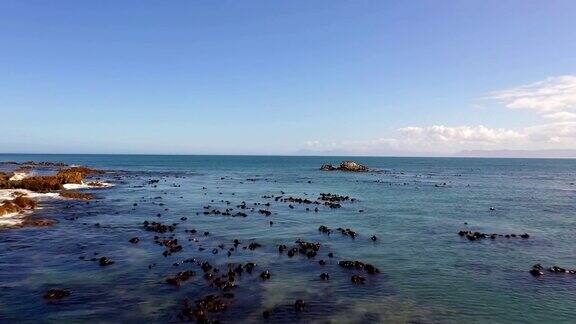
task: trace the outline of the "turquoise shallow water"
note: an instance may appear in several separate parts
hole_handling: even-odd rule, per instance
[[[368,158],[354,159],[383,172],[367,173],[319,172],[321,163],[336,163],[347,158],[331,157],[43,155],[0,155],[0,161],[57,161],[119,171],[104,178],[115,184],[114,188],[91,190],[99,198],[90,204],[57,200],[44,202],[34,216],[58,219],[56,227],[0,230],[0,320],[10,322],[32,321],[157,322],[176,321],[182,301],[220,292],[206,283],[198,266],[173,263],[192,257],[220,266],[230,262],[257,262],[255,274],[242,276],[226,311],[209,317],[229,322],[263,322],[262,311],[271,310],[270,322],[358,322],[362,321],[397,322],[576,322],[576,276],[547,274],[535,279],[528,272],[534,263],[576,268],[576,161],[535,159]],[[274,201],[263,196],[279,195],[316,199],[324,191],[358,198],[358,202],[345,202],[340,210],[320,206],[318,213],[304,210],[308,206]],[[162,257],[163,248],[152,241],[155,233],[143,231],[142,222],[146,220],[178,225],[175,234],[182,242],[183,251]],[[222,209],[235,207],[244,200],[249,205],[270,202],[271,217],[248,211],[246,218],[202,214],[206,205]],[[349,259],[367,262],[379,267],[381,274],[367,277],[365,285],[352,285],[349,277],[357,272],[340,268],[336,261]],[[318,256],[312,260],[301,256],[290,258],[277,252],[278,244],[293,245],[298,238],[323,244]],[[530,239],[502,239],[471,242],[456,234],[461,228],[491,233],[530,233]],[[210,252],[220,244],[231,247],[233,240],[262,243],[262,249],[238,251],[228,258],[224,251],[215,255]],[[329,236],[318,232],[319,225],[351,228],[360,234],[355,240],[336,233]],[[46,303],[41,296],[51,287],[71,290],[71,296],[57,303]],[[166,278],[189,268],[198,275],[177,288],[165,283]],[[106,268],[78,257],[91,257],[105,255],[117,263]],[[292,306],[297,298],[309,304],[305,312],[295,312]],[[186,240],[192,236],[184,230],[210,231],[210,236],[195,235],[199,242]],[[257,275],[263,270],[270,270],[273,278],[263,282]],[[327,283],[318,278],[322,271],[331,274]],[[140,244],[127,243],[130,237],[140,237]],[[147,183],[150,179],[160,179],[156,187]],[[319,266],[318,259],[327,259],[328,265]],[[375,243],[369,239],[372,235],[379,237]]]

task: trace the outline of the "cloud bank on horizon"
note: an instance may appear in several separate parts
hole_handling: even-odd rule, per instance
[[[494,128],[484,125],[464,125],[450,126],[441,124],[426,126],[408,126],[398,129],[395,137],[366,140],[355,140],[337,142],[307,141],[305,152],[370,155],[368,154],[409,154],[413,153],[425,155],[432,154],[453,154],[461,151],[476,150],[571,150],[576,148],[576,75],[564,75],[549,78],[527,85],[522,85],[509,89],[491,92],[485,99],[495,101],[507,109],[528,111],[536,115],[541,119],[541,123],[518,129]]]

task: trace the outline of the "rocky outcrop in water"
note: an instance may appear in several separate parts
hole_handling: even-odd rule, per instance
[[[36,208],[37,205],[35,201],[31,199],[24,196],[19,196],[12,200],[4,202],[5,203],[0,204],[0,216],[16,213],[20,213],[26,210],[30,210]]]
[[[576,269],[569,269],[554,265],[545,270],[550,273],[557,274],[565,274],[576,275]],[[530,271],[530,275],[531,274],[536,277],[542,276],[546,273],[544,273],[545,268],[540,264],[535,264]]]
[[[28,177],[18,180],[14,180],[6,179],[6,176],[0,176],[0,189],[24,189],[36,192],[44,192],[55,191],[64,189],[64,184],[81,184],[84,178],[90,175],[101,174],[105,172],[84,167],[73,167],[58,171],[55,175],[43,176],[36,176]]]
[[[325,164],[321,166],[320,170],[325,171],[336,171],[334,170],[353,172],[364,172],[369,171],[368,167],[353,161],[342,161],[339,166],[340,167],[334,167],[333,165],[329,164]]]
[[[61,289],[50,289],[43,295],[44,299],[51,301],[59,300],[63,298],[67,297],[71,295],[70,291]]]
[[[352,270],[363,270],[368,273],[373,275],[376,274],[380,273],[379,269],[374,266],[370,264],[357,261],[343,260],[345,261],[340,261],[339,260],[338,265],[344,268]]]
[[[519,238],[526,239],[530,238],[530,235],[526,233],[522,234],[499,234],[493,233],[489,234],[489,233],[474,232],[467,230],[462,230],[458,232],[458,235],[462,237],[466,237],[469,241],[474,241],[489,238],[493,240],[499,237],[510,238]]]
[[[7,162],[0,162],[0,166],[4,166],[0,174],[0,190],[5,198],[0,199],[0,216],[6,216],[10,217],[3,220],[1,227],[18,228],[29,226],[50,226],[56,223],[56,220],[28,218],[30,213],[19,215],[37,208],[37,203],[35,199],[39,199],[59,196],[63,198],[78,200],[90,200],[94,198],[91,194],[68,191],[63,189],[76,189],[85,187],[84,179],[89,176],[103,174],[104,171],[79,166],[69,167],[65,163],[45,162],[34,162],[30,161],[25,163]],[[91,182],[89,187],[104,187],[107,185],[99,182]],[[39,170],[43,175],[35,175]],[[14,170],[14,166],[19,167]],[[58,195],[53,194],[58,191]]]
[[[334,165],[329,164],[325,164],[321,166],[320,170],[325,171],[333,171],[337,169],[333,166]]]

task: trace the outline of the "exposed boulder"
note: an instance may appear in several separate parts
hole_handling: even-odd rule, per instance
[[[338,169],[344,171],[359,172],[363,172],[368,171],[368,167],[352,161],[342,161]]]
[[[61,289],[50,289],[43,295],[44,299],[52,301],[61,299],[67,297],[71,295],[70,291]]]
[[[23,196],[19,196],[12,200],[12,202],[23,209],[35,209],[37,206],[36,202],[33,200],[27,197]]]
[[[576,269],[571,269],[565,268],[555,265],[548,268],[547,269],[548,273],[561,274],[565,274],[576,275]],[[531,274],[536,277],[543,276],[545,268],[540,264],[535,264],[530,271],[530,275]]]
[[[334,165],[329,164],[325,164],[321,166],[320,170],[325,171],[332,171],[337,169],[333,166]]]
[[[325,171],[336,171],[334,170],[353,172],[364,172],[369,171],[369,168],[356,162],[352,161],[342,161],[339,166],[337,168],[330,164],[325,164],[321,166],[320,170]]]
[[[6,201],[0,204],[0,216],[16,213],[20,213],[26,210],[31,209],[35,209],[37,206],[36,202],[33,200],[24,196],[19,196],[14,199],[10,201]]]
[[[6,215],[9,214],[18,213],[22,212],[22,208],[21,208],[15,204],[9,201],[1,204],[0,205],[0,216]]]

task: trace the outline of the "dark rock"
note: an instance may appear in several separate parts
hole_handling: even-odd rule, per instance
[[[194,320],[200,323],[206,323],[210,322],[207,317],[206,313],[219,313],[225,311],[228,307],[228,305],[222,301],[221,297],[213,295],[208,295],[201,299],[195,301],[195,307],[192,306],[188,300],[184,300],[183,306],[180,313],[178,315],[179,320]]]
[[[296,299],[294,306],[296,311],[301,311],[305,310],[306,306],[306,304],[303,300],[299,299],[297,301]]]
[[[364,284],[364,283],[366,279],[363,277],[358,275],[354,275],[351,277],[351,281],[355,284]]]
[[[565,269],[561,267],[557,266],[553,266],[548,269],[550,272],[557,273],[565,273],[570,272]]]
[[[325,171],[333,171],[337,169],[333,166],[334,165],[329,164],[325,164],[321,166],[320,170]]]
[[[260,208],[259,213],[264,215],[266,216],[270,216],[272,214],[269,210],[261,209]]]
[[[256,264],[254,263],[248,262],[250,263],[248,263],[244,265],[244,269],[247,273],[251,274],[253,270],[256,266]]]
[[[206,261],[201,264],[201,269],[205,272],[207,272],[213,268],[211,264]]]
[[[43,298],[49,300],[58,300],[67,297],[71,295],[70,291],[65,290],[61,289],[49,289],[43,296]]]
[[[338,168],[338,170],[344,171],[357,172],[364,172],[369,170],[368,167],[352,161],[343,161]]]
[[[329,234],[331,233],[331,229],[326,226],[322,225],[323,226],[320,226],[318,230],[323,233]]]
[[[531,271],[530,269],[530,273],[534,276],[540,276],[544,275],[543,269],[542,265],[538,264],[534,264],[536,265],[533,265]]]
[[[508,239],[512,238],[516,238],[520,237],[524,239],[528,239],[530,236],[526,233],[519,235],[515,234],[511,234],[501,235],[493,233],[491,234],[478,232],[474,232],[467,230],[460,230],[458,233],[459,236],[467,238],[470,241],[474,241],[483,239],[488,238],[495,240],[498,236],[508,238]]]
[[[176,227],[173,225],[165,225],[161,223],[144,221],[144,226],[145,230],[154,232],[159,233],[173,232],[174,231]]]
[[[358,261],[350,261],[346,260],[344,261],[339,261],[338,264],[342,267],[348,269],[363,270],[370,274],[376,274],[380,273],[379,269],[372,265]]]
[[[106,257],[101,257],[99,260],[99,265],[102,266],[106,266],[114,264],[114,261],[111,260]]]
[[[267,270],[263,271],[260,275],[260,276],[263,280],[267,280],[271,278],[271,273]]]
[[[321,166],[320,170],[325,171],[332,171],[336,170],[352,172],[364,172],[369,171],[369,168],[356,162],[350,161],[342,161],[337,169],[333,165],[329,164],[325,164]]]
[[[342,235],[350,237],[354,239],[355,238],[358,236],[357,232],[354,231],[348,228],[345,229],[341,228],[336,229],[341,232],[339,233],[343,234]]]
[[[254,242],[252,244],[251,242],[248,246],[248,247],[250,250],[254,250],[262,246],[261,244]]]

